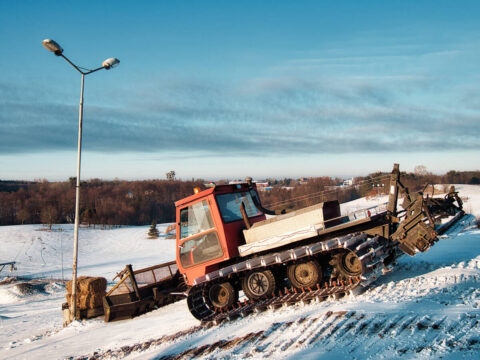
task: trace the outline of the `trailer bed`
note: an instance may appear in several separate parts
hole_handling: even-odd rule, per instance
[[[130,318],[144,313],[155,308],[169,304],[181,298],[170,293],[175,292],[182,291],[185,284],[179,272],[175,261],[169,262],[150,267],[133,271],[131,265],[127,265],[125,269],[120,273],[121,279],[106,295],[104,299],[104,313],[106,322]]]

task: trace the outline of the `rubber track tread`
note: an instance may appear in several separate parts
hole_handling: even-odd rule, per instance
[[[207,282],[203,282],[191,288],[187,300],[191,313],[204,324],[217,324],[223,321],[245,316],[253,312],[259,312],[264,311],[270,308],[277,308],[286,305],[292,305],[301,302],[310,302],[316,299],[321,300],[328,297],[347,293],[359,285],[367,285],[376,279],[382,272],[384,268],[383,264],[383,260],[394,248],[394,244],[386,239],[378,236],[368,240],[367,246],[365,246],[364,238],[358,237],[359,241],[349,241],[349,246],[342,245],[348,240],[352,240],[351,235],[343,238],[338,239],[335,247],[326,249],[321,253],[327,253],[333,250],[340,249],[350,250],[358,255],[361,255],[362,271],[361,277],[351,278],[348,283],[331,281],[328,283],[324,283],[316,289],[305,289],[299,290],[293,289],[286,289],[275,292],[268,297],[259,299],[255,301],[250,300],[235,304],[229,310],[218,313],[208,301],[206,295],[206,290],[211,283]],[[221,278],[216,280],[220,282]]]

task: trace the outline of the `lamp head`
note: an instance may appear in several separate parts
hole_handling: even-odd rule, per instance
[[[121,61],[116,58],[108,58],[110,59],[106,59],[102,64],[103,67],[107,70],[108,70],[111,68],[118,66],[120,62]]]
[[[48,50],[54,53],[55,55],[60,56],[63,52],[63,48],[57,43],[54,40],[50,39],[46,39],[42,41],[43,46]]]

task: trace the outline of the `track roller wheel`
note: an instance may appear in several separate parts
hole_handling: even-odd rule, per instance
[[[362,275],[362,265],[360,260],[354,252],[350,251],[345,251],[347,252],[342,252],[333,256],[330,263],[333,267],[332,277],[338,280],[344,280]]]
[[[254,271],[245,276],[242,280],[242,288],[245,294],[249,299],[254,300],[258,299],[271,294],[275,291],[276,287],[276,283],[275,278],[273,274],[270,270],[265,270],[261,271]]]
[[[229,282],[225,282],[218,284],[214,284],[209,288],[208,293],[209,299],[213,306],[218,309],[225,309],[229,307],[233,304],[238,301],[238,293]]]
[[[322,271],[321,267],[316,260],[311,260],[309,261],[303,262],[290,265],[287,270],[287,276],[292,286],[298,289],[305,288],[314,288],[322,279]]]

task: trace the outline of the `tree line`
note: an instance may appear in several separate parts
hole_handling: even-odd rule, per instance
[[[175,221],[175,201],[193,194],[193,187],[199,187],[203,189],[205,181],[201,180],[184,181],[180,180],[108,181],[93,179],[82,183],[80,207],[81,221],[90,224],[113,225],[147,225],[153,222],[162,223]],[[30,182],[0,181],[0,225],[37,224],[73,223],[75,215],[75,178],[70,178],[69,181],[61,182],[35,181]],[[270,184],[276,184],[271,191],[259,191],[263,205],[268,208],[293,210],[325,201],[338,199],[340,203],[356,199],[360,197],[384,194],[388,192],[389,184],[389,173],[376,172],[364,177],[355,178],[352,186],[341,186],[343,179],[324,177],[309,178],[303,181],[294,179],[270,180]],[[412,191],[422,190],[426,184],[480,184],[480,171],[461,172],[451,171],[443,175],[435,175],[418,168],[414,173],[402,173],[402,183]]]
[[[175,209],[174,202],[193,193],[193,187],[202,186],[202,181],[157,180],[135,181],[106,181],[94,179],[81,183],[80,209],[81,221],[91,224],[114,225],[140,225],[151,224],[153,220],[160,222],[175,222]],[[27,224],[38,224],[73,223],[75,218],[75,177],[66,182],[51,182],[45,181],[28,183],[24,183],[14,191],[0,191],[0,225]]]

